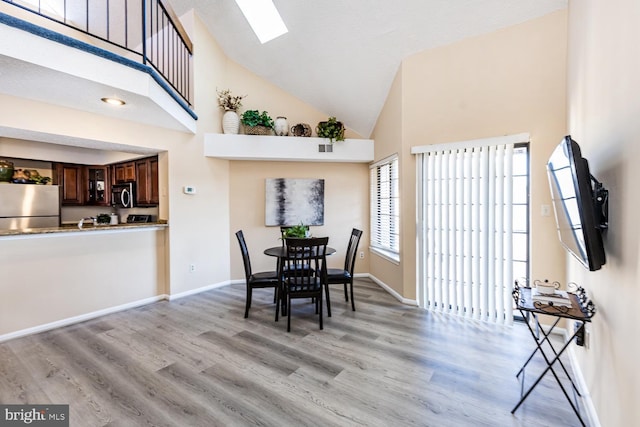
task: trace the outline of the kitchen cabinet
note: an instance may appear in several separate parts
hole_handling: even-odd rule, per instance
[[[136,162],[126,162],[124,163],[120,163],[113,166],[114,172],[114,183],[136,182]]]
[[[60,185],[61,191],[61,206],[80,206],[84,205],[101,206],[110,206],[110,200],[109,168],[106,166],[91,166],[75,164],[57,163],[54,166],[54,184]]]
[[[136,169],[136,180],[137,184],[136,203],[139,206],[157,206],[159,202],[158,165],[158,157],[152,157],[135,161]]]
[[[83,165],[71,164],[66,164],[56,163],[55,165],[54,184],[60,185],[61,193],[61,206],[78,206],[84,204],[84,186],[85,168]]]
[[[105,166],[86,166],[86,176],[85,181],[86,185],[85,192],[86,197],[84,205],[110,206],[110,200],[109,167]]]

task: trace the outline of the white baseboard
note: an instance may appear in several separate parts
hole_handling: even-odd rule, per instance
[[[413,300],[411,299],[405,298],[385,283],[374,276],[370,274],[355,274],[354,277],[366,277],[370,279],[375,283],[381,287],[386,291],[393,296],[399,301],[404,304],[414,306],[418,306],[417,300]]]
[[[36,326],[2,335],[0,335],[0,343],[9,340],[62,327],[92,319],[102,316],[153,303],[164,300],[173,301],[188,296],[235,283],[244,283],[244,280],[226,281],[172,295],[163,294],[144,299],[83,314]]]
[[[0,335],[0,342],[29,335],[46,331],[57,328],[62,327],[81,322],[102,316],[129,309],[145,305],[166,299],[167,295],[159,295],[156,296],[100,310],[52,322],[21,330],[2,335]]]
[[[210,290],[230,285],[230,284],[238,282],[240,283],[244,283],[244,280],[240,281],[230,280],[217,283],[194,289],[176,294],[168,295],[166,299],[170,301],[174,301],[178,299]]]

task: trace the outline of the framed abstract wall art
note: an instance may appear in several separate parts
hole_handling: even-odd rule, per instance
[[[324,224],[324,179],[272,178],[266,178],[266,191],[265,222],[266,226],[291,226],[301,224],[312,226],[319,226]]]

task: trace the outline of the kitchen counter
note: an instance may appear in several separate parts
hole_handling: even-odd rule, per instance
[[[158,221],[160,222],[142,223],[125,223],[114,225],[107,224],[101,225],[85,224],[82,228],[78,228],[77,224],[64,224],[59,227],[39,228],[19,229],[9,230],[11,229],[0,230],[0,238],[4,237],[19,236],[48,235],[63,233],[102,233],[135,231],[143,229],[156,228],[163,228],[168,227],[167,221]]]

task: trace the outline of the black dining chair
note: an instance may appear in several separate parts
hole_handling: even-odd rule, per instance
[[[244,317],[248,319],[249,310],[251,306],[252,296],[252,290],[255,288],[274,288],[274,302],[278,302],[278,291],[280,282],[276,271],[268,271],[253,273],[252,270],[249,254],[242,229],[235,233],[239,243],[244,265],[246,281],[246,296],[245,313]]]
[[[331,308],[329,290],[329,285],[336,284],[344,284],[344,289],[345,301],[349,301],[347,290],[347,284],[350,288],[352,310],[355,311],[355,306],[353,290],[353,274],[357,250],[362,233],[362,231],[354,228],[351,233],[345,257],[344,269],[328,268],[326,274],[325,291],[326,295],[328,316],[331,316]]]
[[[286,301],[287,325],[287,332],[291,330],[291,300],[299,298],[313,298],[315,302],[315,310],[319,317],[319,329],[323,329],[322,299],[323,295],[323,288],[326,269],[326,249],[329,237],[321,238],[285,238],[286,256],[283,261],[286,268],[283,274],[283,283],[281,297]],[[278,319],[278,311],[280,304],[278,303],[276,309],[276,322]]]
[[[293,226],[280,226],[281,238],[283,247],[285,246],[286,232]],[[308,237],[309,230],[309,226],[307,225],[302,225],[302,226],[307,234]],[[284,264],[283,269],[285,272],[288,267]],[[279,271],[280,267],[280,264],[277,264],[277,268]],[[302,266],[298,266],[299,268]]]

